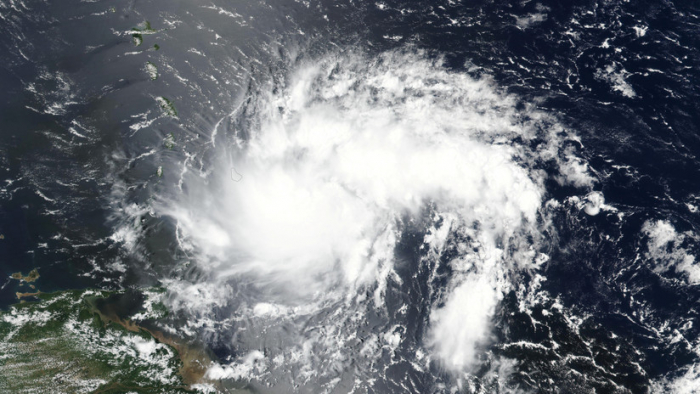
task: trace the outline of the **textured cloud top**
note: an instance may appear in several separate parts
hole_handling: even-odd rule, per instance
[[[233,168],[241,177],[233,182],[230,170],[213,171],[201,176],[196,172],[185,180],[186,191],[176,200],[161,201],[160,212],[177,220],[183,248],[192,251],[199,264],[219,284],[232,279],[249,281],[267,294],[251,312],[251,319],[295,313],[285,306],[363,297],[370,291],[374,307],[382,308],[388,281],[400,281],[394,269],[394,250],[407,222],[418,218],[429,206],[435,213],[426,235],[426,259],[438,259],[449,243],[461,250],[450,264],[455,273],[430,319],[432,328],[425,342],[442,364],[458,372],[473,363],[477,346],[488,339],[489,321],[513,267],[529,267],[541,259],[534,244],[539,236],[538,213],[544,199],[545,164],[557,169],[557,181],[590,186],[586,166],[561,144],[568,135],[554,119],[511,96],[500,92],[487,77],[479,79],[445,69],[440,61],[419,53],[390,52],[372,59],[350,53],[299,66],[285,83],[273,86],[250,103],[248,130],[238,130],[243,137],[220,149],[220,168]],[[210,297],[227,296],[225,291],[195,291],[206,305],[221,305]],[[197,311],[202,309],[192,291],[182,291],[189,296],[177,305]]]

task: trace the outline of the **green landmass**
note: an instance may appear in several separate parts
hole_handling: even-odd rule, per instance
[[[175,146],[175,139],[173,134],[171,133],[169,133],[164,139],[164,145],[167,149],[172,150]]]
[[[135,46],[140,46],[143,42],[143,34],[153,34],[157,32],[156,30],[152,29],[151,25],[149,21],[145,21],[137,27],[131,29],[133,33],[131,34],[133,42]]]
[[[95,290],[82,290],[34,294],[40,301],[15,304],[8,311],[0,312],[0,393],[194,393],[192,383],[206,383],[204,373],[211,360],[203,350],[155,329],[143,327],[138,323],[120,316],[116,305],[121,294]],[[139,312],[132,316],[143,320],[161,318],[167,315],[167,311],[159,300],[163,292],[160,288],[144,291],[145,300]]]
[[[155,98],[158,104],[163,111],[167,116],[176,117],[174,118],[178,117],[178,113],[172,101],[167,98],[160,96]]]
[[[157,31],[153,29],[152,28],[150,22],[151,21],[145,21],[143,24],[143,31],[149,33],[154,33]]]
[[[150,61],[146,63],[145,68],[145,69],[151,80],[157,80],[158,76],[158,70],[156,66],[152,63]]]
[[[136,32],[131,34],[132,40],[135,46],[140,46],[143,42],[143,36],[140,32],[139,34],[139,29],[133,28],[132,31],[136,31]]]

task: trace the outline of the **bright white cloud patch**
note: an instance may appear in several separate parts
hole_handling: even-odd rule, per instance
[[[652,260],[655,265],[653,270],[658,273],[665,273],[672,269],[685,275],[689,284],[696,284],[700,283],[700,268],[695,262],[695,256],[688,252],[684,244],[687,238],[695,238],[694,234],[690,232],[686,233],[678,233],[670,222],[663,220],[649,221],[644,224],[642,231],[648,238],[646,257]]]
[[[424,54],[389,53],[374,59],[349,54],[300,66],[286,84],[257,97],[246,140],[236,141],[235,148],[221,148],[219,169],[202,176],[191,170],[184,182],[187,191],[175,200],[161,200],[157,211],[176,219],[182,246],[193,253],[209,281],[220,282],[241,277],[265,290],[270,299],[262,299],[250,310],[250,320],[293,315],[295,310],[284,307],[322,300],[361,297],[360,289],[374,289],[374,305],[381,308],[387,281],[394,277],[394,249],[402,231],[402,218],[413,216],[429,204],[440,213],[435,219],[444,223],[426,238],[432,258],[440,255],[451,234],[460,233],[469,240],[461,257],[450,263],[456,273],[444,298],[444,306],[433,311],[428,345],[446,366],[459,371],[473,363],[475,347],[488,339],[490,318],[507,281],[507,266],[532,263],[537,256],[531,244],[544,192],[544,172],[535,168],[535,162],[553,162],[560,169],[556,180],[586,187],[592,182],[583,163],[559,144],[568,134],[551,118],[527,105],[517,111],[517,98],[499,92],[488,78],[478,79],[444,69],[440,60],[428,60]],[[188,290],[176,284],[179,294],[197,293],[209,305],[218,304],[207,297],[227,293],[207,291],[204,298],[200,284]],[[239,366],[210,372],[238,377]],[[202,308],[185,299],[175,302],[176,307]],[[234,182],[231,177],[231,167],[242,176]],[[287,360],[306,359],[290,351]],[[270,369],[274,363],[255,364]]]
[[[671,379],[663,379],[652,384],[652,392],[658,393],[690,394],[700,392],[700,368],[697,364],[693,364],[686,370],[684,374]]]
[[[595,78],[601,81],[607,82],[611,86],[612,90],[628,98],[632,98],[636,97],[636,93],[633,88],[627,80],[627,79],[631,74],[618,63],[614,63],[596,71]]]
[[[495,309],[498,298],[496,287],[488,275],[474,274],[469,276],[454,289],[443,308],[435,310],[431,317],[435,324],[432,334],[433,345],[437,350],[438,355],[449,369],[461,371],[475,362],[475,351],[477,347],[487,341],[489,333],[489,321]]]

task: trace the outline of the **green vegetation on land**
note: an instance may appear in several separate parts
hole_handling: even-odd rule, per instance
[[[132,40],[135,46],[140,46],[143,42],[143,37],[141,33],[138,33],[138,32],[139,30],[134,28],[132,31],[136,31],[137,33],[133,33],[131,34]]]
[[[156,30],[152,29],[151,25],[149,21],[145,21],[137,27],[131,29],[132,33],[131,35],[135,46],[140,46],[143,42],[143,34],[153,34],[157,32]]]
[[[151,80],[157,80],[158,76],[158,70],[156,66],[152,63],[150,61],[146,63],[145,68],[145,69]]]
[[[173,134],[171,133],[169,133],[164,139],[164,144],[165,148],[172,150],[175,146],[175,139]]]
[[[39,301],[15,304],[8,311],[0,312],[0,392],[14,393],[47,392],[92,393],[190,393],[182,376],[183,361],[175,348],[164,343],[168,338],[154,339],[152,333],[131,322],[109,316],[95,307],[96,300],[104,300],[114,293],[104,291],[85,290],[37,294]],[[147,318],[164,316],[165,307],[158,302],[147,302],[142,317]],[[180,343],[180,350],[187,348]]]
[[[178,117],[178,113],[172,101],[164,97],[160,96],[161,97],[156,97],[156,100],[161,109],[167,116],[174,117]]]

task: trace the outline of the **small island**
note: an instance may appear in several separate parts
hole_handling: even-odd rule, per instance
[[[23,276],[21,272],[18,272],[11,274],[11,278],[28,283],[35,282],[40,276],[37,269],[32,269],[27,276]]]

